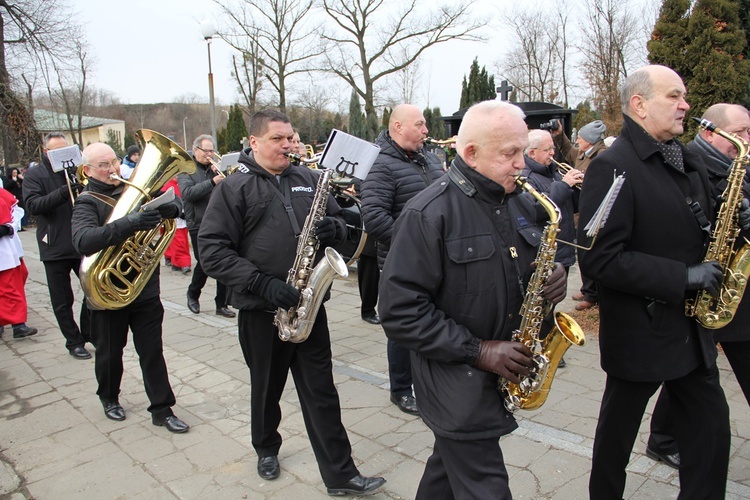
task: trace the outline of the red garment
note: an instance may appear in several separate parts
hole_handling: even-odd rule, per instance
[[[25,292],[25,285],[28,275],[28,271],[22,258],[20,266],[0,272],[0,325],[14,325],[27,322],[27,304]]]
[[[188,228],[180,228],[176,230],[175,236],[165,252],[165,257],[171,260],[172,265],[180,268],[191,267],[191,256],[189,248]]]

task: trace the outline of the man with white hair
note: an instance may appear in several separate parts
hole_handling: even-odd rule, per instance
[[[465,114],[457,137],[457,156],[447,173],[412,199],[399,217],[392,237],[391,254],[399,257],[386,259],[381,282],[379,313],[388,338],[411,350],[415,387],[423,420],[435,434],[435,443],[417,492],[416,499],[453,498],[511,498],[507,472],[498,439],[518,427],[496,390],[500,376],[515,384],[532,367],[531,352],[524,344],[511,340],[513,330],[520,325],[520,312],[535,256],[540,231],[534,224],[537,211],[530,197],[522,196],[514,181],[524,167],[524,150],[528,144],[527,129],[521,109],[503,101],[486,101],[472,106]],[[556,303],[565,297],[565,271],[558,263],[544,287],[544,297]]]
[[[716,294],[723,274],[718,262],[703,262],[713,211],[711,187],[704,162],[675,139],[683,132],[683,122],[689,106],[685,99],[686,89],[679,75],[668,67],[651,65],[632,72],[621,87],[624,119],[622,132],[612,147],[594,160],[587,171],[580,198],[579,243],[586,246],[592,242],[584,230],[608,192],[616,175],[624,175],[624,183],[591,250],[579,252],[580,270],[596,282],[600,301],[600,343],[601,365],[607,376],[594,442],[589,487],[590,498],[622,498],[630,457],[648,401],[662,384],[670,402],[668,416],[678,443],[680,455],[680,498],[724,498],[726,485],[730,439],[728,406],[719,382],[716,346],[710,333],[685,314],[685,301],[701,289]],[[748,223],[749,212],[745,211],[740,218]]]

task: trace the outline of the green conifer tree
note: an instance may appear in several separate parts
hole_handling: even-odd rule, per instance
[[[366,130],[364,113],[362,111],[360,103],[359,96],[356,91],[353,90],[350,100],[349,111],[349,134],[366,140]]]
[[[685,58],[685,50],[689,42],[688,35],[689,12],[691,0],[664,0],[660,9],[659,17],[653,28],[651,39],[647,44],[648,58],[651,63],[667,66],[673,69],[684,78],[691,78],[689,65]]]
[[[497,95],[495,89],[494,76],[489,76],[485,67],[479,68],[478,60],[476,57],[472,63],[467,81],[466,75],[462,84],[462,91],[460,105],[461,110],[481,101],[495,99]]]
[[[248,136],[247,128],[239,104],[236,104],[230,107],[229,117],[227,122],[225,142],[226,150],[228,152],[240,151],[242,147],[242,138]]]

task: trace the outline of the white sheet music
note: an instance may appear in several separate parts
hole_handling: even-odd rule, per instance
[[[142,205],[142,210],[153,210],[164,204],[172,202],[175,198],[174,188],[170,187],[169,189],[159,196],[146,203]]]
[[[588,237],[594,237],[605,224],[619,192],[625,179],[623,174],[615,177],[611,186],[594,215],[589,222],[584,228]]]
[[[66,168],[75,168],[82,163],[81,151],[78,145],[72,145],[66,147],[48,151],[47,154],[54,172],[58,172],[62,171]]]
[[[334,129],[331,133],[319,163],[325,168],[329,169],[344,177],[355,177],[361,180],[365,179],[380,150],[379,146],[338,130]]]

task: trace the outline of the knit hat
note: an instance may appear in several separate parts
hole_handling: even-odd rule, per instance
[[[602,140],[606,131],[606,127],[601,120],[596,120],[584,126],[579,130],[578,135],[588,142],[593,145]]]
[[[129,159],[133,154],[140,154],[140,148],[136,145],[132,145],[127,148],[126,155]]]

